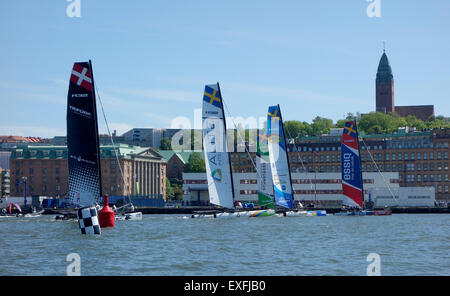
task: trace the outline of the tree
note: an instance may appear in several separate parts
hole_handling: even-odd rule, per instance
[[[163,137],[160,142],[160,149],[163,150],[172,150],[171,143],[170,139],[167,137]]]
[[[288,121],[284,122],[284,128],[288,138],[296,138],[300,136],[305,136],[310,134],[311,130],[310,126],[307,122],[303,122],[291,120],[292,121]]]
[[[184,172],[191,173],[206,172],[205,162],[200,153],[198,152],[193,152],[189,157],[189,159],[184,168]]]
[[[311,135],[315,135],[328,134],[331,128],[334,126],[333,123],[332,119],[324,118],[317,116],[313,121],[313,123],[311,125]]]

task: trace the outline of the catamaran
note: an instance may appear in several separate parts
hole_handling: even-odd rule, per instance
[[[333,214],[337,216],[357,216],[380,215],[389,215],[393,213],[389,210],[377,211],[366,210],[364,204],[364,191],[362,173],[360,161],[360,152],[358,131],[357,126],[355,121],[347,121],[344,126],[341,143],[341,163],[342,181],[343,203],[344,209],[340,212]]]
[[[101,179],[100,154],[95,87],[91,61],[87,62],[75,62],[71,73],[68,93],[67,116],[67,136],[68,158],[68,186],[69,184],[68,198],[69,202],[77,208],[97,206],[103,202]],[[133,215],[141,219],[143,215],[139,212]]]
[[[305,211],[302,204],[298,202],[299,208],[294,208],[294,191],[292,185],[291,171],[288,159],[287,144],[283,122],[279,105],[276,106],[271,106],[268,108],[267,127],[268,146],[270,167],[274,192],[274,203],[276,207],[276,212],[281,216],[321,216],[326,215],[325,211]]]
[[[222,208],[218,210],[198,212],[191,216],[193,218],[212,218],[251,217],[271,216],[275,213],[272,209],[251,211],[240,211],[236,209],[234,198],[234,189],[230,154],[227,146],[225,114],[221,92],[219,83],[210,85],[206,85],[204,90],[202,116],[204,153],[210,203]]]

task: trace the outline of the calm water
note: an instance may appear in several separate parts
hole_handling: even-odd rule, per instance
[[[66,258],[69,253],[79,253],[81,260],[81,275],[295,275],[365,275],[368,264],[366,260],[369,253],[378,253],[381,258],[381,275],[450,275],[450,228],[450,215],[407,215],[395,214],[387,217],[276,217],[225,219],[187,219],[182,215],[144,215],[143,221],[116,221],[115,229],[102,229],[102,236],[84,236],[80,234],[77,223],[69,221],[55,221],[53,216],[43,216],[36,218],[0,218],[1,253],[0,260],[0,275],[65,275],[68,264]]]

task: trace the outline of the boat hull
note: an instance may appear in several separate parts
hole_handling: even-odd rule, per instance
[[[385,216],[392,215],[392,211],[390,210],[381,210],[377,211],[374,211],[374,215],[377,216]]]
[[[122,221],[129,220],[133,221],[134,220],[142,220],[142,212],[134,212],[132,213],[128,213],[122,214],[115,216],[115,220],[118,221]]]
[[[205,218],[233,218],[246,217],[250,218],[257,217],[262,217],[271,216],[275,215],[275,211],[270,209],[268,210],[247,211],[231,212],[223,212],[208,214],[194,214],[190,217],[193,218],[198,218],[196,219]]]
[[[325,210],[317,210],[313,211],[309,210],[310,211],[289,211],[281,213],[278,213],[277,216],[291,217],[306,216],[325,216],[327,215]]]
[[[372,211],[357,211],[353,212],[340,212],[334,213],[334,216],[373,216],[374,214],[374,212]]]

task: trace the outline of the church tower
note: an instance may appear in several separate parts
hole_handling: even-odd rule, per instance
[[[376,77],[376,112],[390,113],[395,111],[394,98],[394,84],[392,70],[387,57],[384,51],[379,63],[378,69]]]

